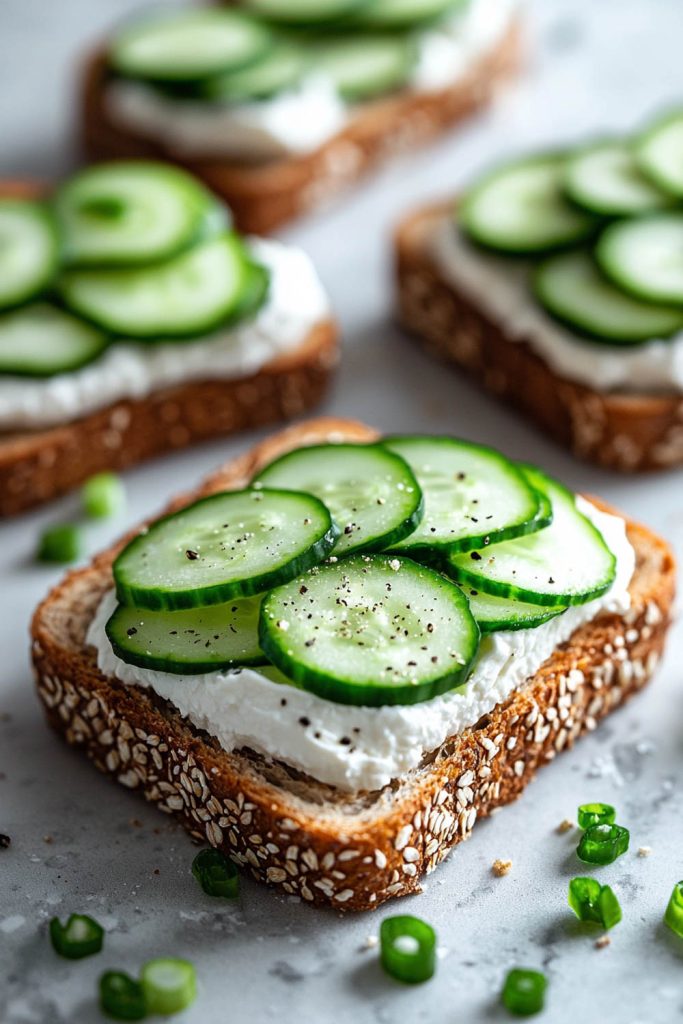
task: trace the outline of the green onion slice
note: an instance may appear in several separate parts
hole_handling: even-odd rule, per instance
[[[408,984],[421,983],[431,978],[436,970],[436,933],[430,925],[416,917],[408,915],[401,915],[385,918],[380,927],[381,966],[391,977]]]
[[[622,920],[622,910],[618,899],[611,887],[589,877],[576,877],[570,881],[568,900],[570,906],[578,918],[584,922],[594,922],[609,930]]]
[[[147,1013],[152,1014],[169,1015],[183,1010],[193,1002],[196,996],[196,976],[194,967],[188,960],[169,958],[157,958],[146,963],[141,970],[141,981]]]
[[[199,852],[192,862],[192,873],[202,888],[209,896],[233,899],[239,896],[239,873],[233,862],[223,853],[219,850],[214,848],[208,848]]]
[[[585,831],[578,845],[577,852],[579,859],[586,863],[602,865],[611,864],[628,850],[631,835],[627,829],[615,824],[598,824],[590,827]]]
[[[60,524],[48,528],[41,534],[36,556],[38,561],[63,564],[73,562],[81,556],[83,548],[83,539],[82,532],[79,527],[73,524]]]
[[[121,480],[114,472],[101,472],[89,478],[82,489],[82,502],[84,510],[90,518],[108,518],[121,512],[125,505],[125,490]]]
[[[115,971],[108,971],[101,976],[99,982],[100,1006],[104,1013],[117,1020],[131,1021],[143,1019],[146,1015],[147,1011],[143,989],[140,983],[123,972]]]
[[[544,1008],[547,980],[542,973],[527,969],[513,969],[507,975],[501,995],[501,1001],[508,1011],[518,1016],[530,1016],[541,1012]]]
[[[578,809],[578,824],[580,828],[585,830],[594,825],[605,824],[614,824],[616,819],[616,811],[613,806],[605,803],[591,803],[582,805]]]
[[[49,922],[49,932],[53,947],[60,956],[70,959],[80,959],[100,952],[103,946],[104,930],[101,925],[92,918],[86,915],[72,914],[64,926],[56,916]]]
[[[676,884],[673,890],[664,918],[666,924],[678,937],[683,938],[683,881]]]

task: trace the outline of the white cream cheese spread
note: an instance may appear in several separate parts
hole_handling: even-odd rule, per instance
[[[168,97],[141,82],[120,80],[109,83],[106,100],[109,115],[121,124],[163,144],[186,156],[221,156],[252,161],[311,152],[343,129],[354,110],[339,97],[330,80],[318,73],[305,79],[295,88],[266,100],[241,103],[204,103]],[[438,25],[417,34],[418,58],[407,88],[423,92],[438,90],[454,84],[501,39],[519,5],[519,0],[470,0],[466,7]]]
[[[100,671],[125,683],[149,689],[168,701],[195,726],[213,735],[227,752],[245,746],[289,764],[322,781],[347,790],[376,789],[417,767],[425,754],[439,747],[446,739],[473,725],[534,674],[558,646],[569,639],[577,628],[606,612],[625,613],[630,605],[629,585],[636,561],[622,519],[603,513],[579,496],[576,503],[601,532],[617,561],[616,579],[608,593],[587,604],[571,607],[565,613],[534,629],[498,632],[485,637],[465,688],[412,706],[358,707],[337,704],[295,687],[269,680],[256,669],[188,676],[153,671],[124,663],[113,652],[104,627],[116,604],[113,590],[104,597],[87,632],[87,643],[96,648]]]
[[[507,336],[513,341],[524,341],[560,376],[605,392],[683,392],[683,332],[670,339],[656,339],[632,346],[609,345],[582,338],[553,320],[536,301],[531,293],[528,267],[523,260],[514,260],[483,251],[472,245],[457,229],[450,216],[444,216],[435,229],[429,243],[429,252],[445,281],[473,300],[474,304],[494,321],[503,325]]]
[[[117,340],[97,360],[81,369],[42,380],[0,375],[0,430],[34,429],[67,422],[124,399],[140,399],[159,389],[201,379],[236,379],[256,372],[270,360],[300,344],[313,326],[330,315],[328,300],[309,258],[301,251],[272,240],[252,239],[247,242],[254,258],[270,270],[271,280],[268,298],[254,318],[194,340],[149,343]]]
[[[208,154],[255,161],[314,150],[343,128],[346,120],[346,107],[328,80],[318,75],[304,79],[298,87],[265,100],[235,104],[205,103],[168,97],[141,82],[118,80],[109,84],[107,96],[108,112],[122,124],[171,147],[179,154],[190,156]]]

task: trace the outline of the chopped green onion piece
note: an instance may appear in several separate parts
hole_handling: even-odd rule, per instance
[[[101,1009],[110,1016],[118,1020],[130,1021],[143,1019],[147,1013],[144,994],[141,983],[122,972],[114,971],[107,971],[99,979],[100,1003]]]
[[[518,1016],[530,1016],[541,1012],[544,1008],[547,980],[542,973],[527,969],[513,969],[507,975],[501,995],[502,1003],[509,1012]]]
[[[80,959],[100,952],[103,946],[104,930],[94,919],[86,915],[72,914],[64,926],[56,916],[49,922],[49,932],[53,947],[60,956],[70,959]]]
[[[114,472],[103,472],[94,475],[88,479],[82,489],[82,504],[87,515],[92,518],[108,518],[121,512],[125,506],[125,490],[122,481]]]
[[[207,848],[198,853],[192,864],[192,873],[202,888],[209,896],[233,899],[239,895],[239,874],[237,868],[229,858],[219,850],[212,848]]]
[[[193,1002],[196,996],[196,976],[194,966],[186,960],[169,958],[157,958],[146,963],[141,970],[141,983],[144,994],[147,1012],[151,1014],[170,1015],[185,1009]]]
[[[602,803],[591,803],[582,805],[578,809],[578,824],[580,828],[585,830],[594,825],[605,824],[613,824],[616,819],[616,811],[614,807],[608,804]]]
[[[601,824],[592,826],[585,831],[578,845],[577,852],[578,858],[586,863],[604,865],[612,863],[629,849],[630,835],[627,829],[615,824]]]
[[[587,877],[578,877],[570,880],[568,900],[570,906],[580,920],[586,922],[594,922],[609,930],[622,920],[622,912],[618,899],[609,885],[603,885],[597,880]]]
[[[436,933],[430,925],[418,918],[408,915],[400,915],[384,919],[380,927],[381,964],[387,974],[400,981],[411,984],[423,982],[431,978],[436,970]]]
[[[42,534],[37,552],[37,559],[44,562],[65,563],[72,562],[79,558],[82,552],[83,545],[81,530],[74,524],[62,524],[47,528]]]
[[[128,205],[120,196],[110,196],[103,195],[95,197],[95,196],[89,198],[78,205],[78,213],[99,219],[112,220],[118,220],[125,214],[128,209]]]
[[[683,881],[676,883],[673,891],[666,911],[664,920],[668,927],[679,937],[683,939]]]

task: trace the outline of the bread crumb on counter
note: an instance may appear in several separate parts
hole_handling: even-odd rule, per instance
[[[496,859],[492,866],[492,872],[497,877],[504,877],[512,870],[512,861],[508,860]]]

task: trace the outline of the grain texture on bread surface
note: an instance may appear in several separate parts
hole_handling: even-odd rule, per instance
[[[128,128],[110,115],[106,105],[107,63],[103,50],[93,56],[86,66],[82,89],[82,139],[87,156],[93,160],[139,157],[165,159],[182,165],[202,179],[231,206],[239,229],[260,234],[271,232],[304,213],[325,204],[390,157],[428,142],[488,103],[520,67],[521,59],[521,26],[515,19],[499,42],[450,87],[427,92],[406,90],[360,106],[342,131],[310,153],[250,164],[221,157],[191,158]]]
[[[216,437],[263,426],[300,416],[314,408],[323,398],[338,360],[337,333],[334,322],[327,320],[314,327],[296,348],[282,354],[251,375],[234,379],[197,381],[160,389],[140,399],[124,399],[64,425],[20,433],[0,433],[0,516],[11,516],[74,489],[96,472],[106,470],[121,470],[145,460]]]
[[[624,472],[666,469],[683,463],[683,396],[679,394],[602,392],[558,375],[525,341],[510,337],[503,322],[494,322],[472,299],[445,280],[429,252],[428,239],[439,220],[448,215],[453,203],[442,203],[419,210],[400,223],[395,240],[399,320],[429,353],[463,370],[486,390],[524,414],[545,432],[584,460]]]
[[[120,683],[99,673],[94,650],[85,646],[86,631],[102,597],[111,587],[111,565],[117,546],[97,557],[90,566],[70,573],[39,606],[32,623],[32,653],[38,689],[50,725],[87,756],[103,772],[177,818],[196,840],[219,847],[257,878],[308,902],[348,910],[371,910],[391,897],[419,892],[421,875],[434,869],[457,843],[469,836],[477,820],[519,797],[537,771],[647,684],[659,660],[670,621],[675,569],[668,544],[640,525],[628,521],[628,536],[637,553],[637,568],[630,587],[632,607],[626,616],[605,615],[582,627],[546,661],[537,674],[476,724],[425,756],[422,766],[380,791],[348,794],[247,749],[225,753],[213,738],[191,727],[171,706],[147,692]],[[256,471],[284,451],[325,440],[360,442],[375,439],[375,432],[355,422],[325,418],[309,421],[275,435],[212,475],[197,491],[178,498],[170,507],[177,508],[200,495],[245,485]]]
[[[199,380],[158,389],[141,398],[123,399],[70,421],[34,430],[0,431],[0,518],[15,515],[73,490],[93,474],[105,470],[122,470],[142,461],[216,437],[292,419],[311,411],[323,400],[339,358],[337,326],[331,318],[314,325],[296,346],[278,355],[255,372],[231,379]],[[0,195],[31,199],[45,193],[46,187],[33,182],[5,181],[0,182]]]

